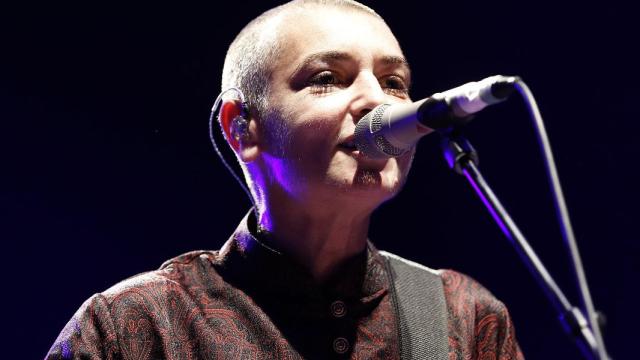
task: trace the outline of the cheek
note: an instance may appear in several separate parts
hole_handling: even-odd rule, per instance
[[[313,148],[316,150],[320,150],[325,145],[333,142],[337,134],[336,127],[330,123],[330,121],[326,119],[316,119],[299,124],[294,128],[292,132],[294,143],[298,148]]]
[[[413,158],[415,151],[411,151],[411,152],[400,157],[392,159],[388,162],[383,171],[384,178],[386,179],[386,182],[389,187],[401,187],[405,182],[412,164]]]
[[[288,160],[319,160],[326,151],[328,145],[335,141],[339,132],[339,115],[326,104],[304,101],[306,99],[294,99],[291,104],[276,106],[268,115],[265,125],[265,143],[264,147],[270,155]]]
[[[297,178],[322,178],[331,165],[340,131],[339,122],[328,114],[323,114],[316,114],[312,117],[300,117],[289,127],[289,138],[285,150],[285,158],[291,169],[295,174]]]
[[[344,113],[336,110],[342,109],[329,101],[323,101],[309,104],[299,103],[298,108],[303,108],[303,112],[290,114],[289,119],[292,151],[300,152],[295,156],[301,156],[308,161],[319,161],[326,164],[337,143],[344,117]]]
[[[278,115],[281,124],[285,129],[286,137],[280,142],[282,151],[280,156],[288,168],[288,173],[298,179],[306,178],[308,180],[325,178],[328,172],[335,166],[336,148],[340,138],[353,131],[354,124],[348,121],[348,93],[338,93],[330,96],[322,97],[299,94],[292,96],[286,104],[282,104],[278,108],[283,110]]]

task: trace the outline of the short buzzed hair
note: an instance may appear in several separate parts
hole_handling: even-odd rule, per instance
[[[376,17],[383,21],[381,17],[372,9],[354,0],[294,0],[265,12],[246,25],[236,37],[229,47],[225,59],[222,76],[222,91],[231,87],[237,87],[244,93],[248,104],[253,113],[262,119],[268,108],[267,100],[269,91],[270,65],[276,60],[276,56],[283,45],[279,40],[279,35],[277,29],[282,19],[293,11],[304,9],[310,6],[327,6],[342,7],[367,13]]]

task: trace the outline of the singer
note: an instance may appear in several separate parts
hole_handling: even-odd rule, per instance
[[[372,242],[376,235],[368,233],[371,213],[401,190],[411,167],[414,150],[395,158],[369,159],[354,146],[354,131],[356,122],[381,103],[409,103],[410,69],[399,44],[382,18],[368,7],[351,0],[297,0],[267,11],[245,26],[228,49],[222,76],[222,90],[237,86],[246,100],[247,110],[233,91],[228,93],[219,115],[222,129],[241,166],[255,205],[219,251],[193,251],[165,262],[160,269],[134,276],[87,300],[74,315],[50,349],[47,359],[282,359],[522,359],[507,308],[473,279],[451,270],[432,270],[376,249]]]

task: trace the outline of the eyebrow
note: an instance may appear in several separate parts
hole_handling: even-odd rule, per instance
[[[381,60],[382,63],[387,64],[393,64],[405,66],[407,69],[411,69],[410,68],[408,61],[403,57],[399,56],[387,55],[388,56],[384,56]]]
[[[289,77],[292,78],[302,70],[314,62],[319,61],[327,62],[336,61],[346,61],[354,59],[349,53],[338,51],[325,51],[312,54],[305,58],[296,68]],[[407,72],[407,81],[410,82],[411,78],[411,70],[408,62],[403,56],[385,55],[378,61],[385,65],[398,65],[405,68]]]
[[[353,59],[348,53],[337,51],[327,51],[315,53],[306,57],[295,69],[292,73],[290,77],[291,78],[295,77],[300,71],[307,67],[312,63],[318,61],[328,62],[333,61],[347,61]]]

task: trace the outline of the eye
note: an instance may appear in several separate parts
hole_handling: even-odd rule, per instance
[[[407,97],[409,90],[408,86],[403,78],[397,75],[391,75],[385,77],[380,80],[380,84],[384,91],[392,95],[400,97]]]
[[[329,91],[333,87],[340,84],[340,80],[338,78],[336,74],[331,71],[323,71],[314,75],[308,79],[307,84],[313,92],[318,93],[324,93]]]

